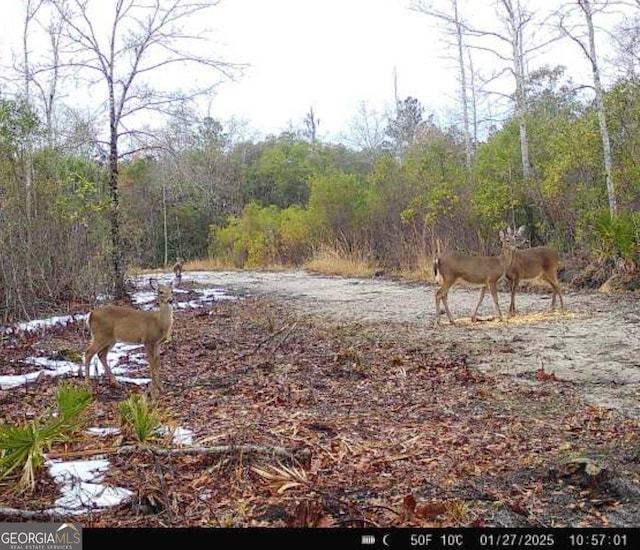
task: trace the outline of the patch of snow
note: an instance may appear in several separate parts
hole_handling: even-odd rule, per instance
[[[6,375],[0,376],[0,389],[11,389],[17,387],[26,385],[30,382],[36,379],[40,376],[42,371],[37,371],[21,375]]]
[[[179,427],[174,429],[162,426],[157,431],[159,435],[163,435],[172,434],[172,442],[177,445],[181,445],[188,446],[193,444],[193,433],[191,430]]]
[[[55,316],[44,319],[40,319],[18,323],[12,327],[8,327],[4,329],[5,334],[14,334],[22,332],[33,332],[39,330],[57,326],[65,326],[71,323],[81,321],[86,322],[87,314],[77,314],[75,315]]]
[[[93,460],[61,461],[57,460],[48,460],[46,464],[52,477],[60,487],[63,496],[56,499],[55,507],[49,511],[60,514],[79,514],[96,509],[101,509],[116,506],[132,496],[133,492],[124,488],[103,486],[104,473],[108,470],[109,462],[105,459],[95,459]]]
[[[119,382],[128,383],[136,385],[140,385],[149,384],[151,383],[151,378],[136,378],[120,376],[115,377]]]
[[[44,369],[20,375],[6,375],[0,376],[0,389],[10,389],[16,387],[23,386],[35,380],[40,376],[47,376],[54,377],[70,373],[77,374],[80,368],[79,365],[70,361],[49,359],[44,357],[28,357],[25,362],[43,367]]]
[[[40,357],[32,357],[25,362],[41,367],[41,370],[18,375],[10,375],[0,376],[0,389],[10,389],[26,385],[41,376],[62,376],[70,373],[76,375],[85,374],[83,365],[69,361],[57,360]],[[124,383],[147,384],[152,380],[148,378],[134,378],[127,376],[132,366],[147,366],[148,362],[144,351],[136,353],[130,352],[142,349],[142,345],[118,343],[109,351],[108,357],[109,365],[117,380]],[[80,321],[86,322],[88,314],[59,316],[22,323],[3,329],[8,334],[17,334]],[[214,287],[194,290],[200,296],[193,300],[174,304],[174,309],[195,309],[219,300],[235,300],[236,296],[229,294],[224,288]],[[132,295],[133,302],[143,310],[155,309],[157,295],[155,291],[147,290],[149,277],[140,277],[133,282],[140,290]],[[104,377],[105,369],[95,355],[90,364],[90,377]],[[189,276],[183,275],[183,281],[190,279],[197,280],[213,274],[199,272]],[[153,278],[158,282],[165,284],[173,280],[171,275],[163,274]],[[189,291],[176,288],[175,293],[185,293]]]

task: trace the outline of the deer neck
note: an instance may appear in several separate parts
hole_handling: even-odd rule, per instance
[[[173,321],[173,309],[170,303],[164,302],[160,304],[158,316],[163,328],[168,328],[172,325]]]
[[[501,256],[501,262],[503,270],[503,278],[506,273],[512,265],[514,258],[516,252],[514,248],[506,245],[503,249]]]

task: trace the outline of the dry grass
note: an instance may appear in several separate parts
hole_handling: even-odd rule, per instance
[[[546,310],[533,313],[519,313],[514,317],[506,317],[507,323],[514,325],[529,325],[556,320],[560,320],[571,319],[581,317],[587,317],[586,315],[577,313],[576,312],[562,311],[558,305],[555,311]]]
[[[330,250],[323,250],[317,254],[303,265],[304,268],[310,271],[330,275],[339,275],[349,277],[370,277],[374,275],[377,269],[376,266],[366,259],[358,255],[346,255]]]
[[[435,284],[435,278],[433,272],[433,257],[420,254],[417,258],[417,262],[415,266],[401,268],[398,274],[401,279],[411,282],[419,283],[423,283],[425,282]]]
[[[185,262],[184,267],[184,271],[190,271],[194,272],[201,271],[240,271],[244,269],[248,269],[256,271],[287,271],[293,267],[280,264],[274,264],[267,266],[256,266],[240,268],[233,264],[233,262],[217,258],[203,258],[201,259],[196,259]],[[164,268],[144,268],[132,267],[127,270],[127,275],[133,277],[144,275],[148,275],[168,273],[172,273],[172,264]]]
[[[201,259],[196,259],[185,262],[184,269],[186,271],[222,271],[237,270],[238,268],[234,265],[232,261],[219,258],[203,258]]]
[[[318,253],[311,259],[304,263],[301,267],[307,271],[328,275],[335,275],[347,277],[373,277],[380,268],[361,255],[357,254],[345,254],[339,251],[326,249]],[[233,271],[247,269],[258,271],[286,271],[294,268],[294,266],[278,264],[251,267],[239,268],[231,262],[216,258],[204,258],[187,261],[184,265],[184,271]],[[415,266],[401,268],[397,271],[384,270],[386,276],[393,275],[410,282],[422,283],[424,282],[435,283],[432,271],[432,257],[420,257]],[[132,277],[167,273],[171,273],[171,265],[164,268],[145,269],[134,267],[128,269],[127,274]]]

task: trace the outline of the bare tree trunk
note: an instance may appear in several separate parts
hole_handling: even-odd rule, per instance
[[[30,108],[32,108],[30,83],[32,78],[29,56],[29,48],[28,41],[30,24],[35,17],[42,4],[42,0],[38,0],[34,3],[30,0],[26,0],[25,15],[23,29],[23,53],[24,89],[25,101]],[[25,195],[25,208],[27,220],[27,235],[31,234],[29,223],[32,217],[32,190],[34,169],[33,164],[33,155],[31,137],[28,137],[24,146],[24,173]]]
[[[40,90],[45,111],[45,118],[47,141],[48,145],[52,147],[56,141],[54,126],[55,102],[57,94],[58,80],[60,68],[60,42],[63,26],[63,22],[59,20],[50,24],[48,28],[49,38],[51,46],[52,60],[51,75],[46,90],[42,86]]]
[[[617,216],[617,200],[613,176],[611,147],[604,105],[604,93],[601,81],[595,42],[595,30],[593,20],[595,10],[593,0],[575,0],[583,14],[587,28],[588,45],[565,25],[565,18],[570,15],[569,11],[559,14],[559,26],[566,36],[572,39],[581,49],[591,65],[596,108],[602,145],[603,162],[605,171],[605,179],[607,191],[609,211],[612,217]],[[600,5],[602,9],[609,4],[608,0],[604,0]],[[571,10],[571,5],[566,7]]]
[[[450,11],[442,11],[433,8],[431,3],[424,0],[415,0],[412,5],[412,9],[441,21],[446,25],[447,30],[447,34],[453,36],[457,53],[457,60],[460,86],[459,91],[462,110],[464,142],[465,142],[465,167],[468,178],[470,176],[473,159],[473,149],[470,130],[468,96],[468,83],[466,74],[464,36],[465,26],[460,15],[458,0],[449,0],[450,4]]]
[[[531,177],[531,168],[529,154],[529,147],[526,118],[527,114],[527,102],[525,89],[526,83],[526,76],[524,60],[523,28],[528,19],[525,15],[519,0],[515,0],[515,6],[513,0],[501,0],[503,6],[507,15],[507,23],[510,28],[510,35],[514,67],[514,73],[516,88],[516,108],[519,130],[522,170],[523,179],[526,183]]]
[[[475,84],[476,80],[473,62],[470,50],[468,52],[469,60],[470,80],[471,104],[472,123],[471,123],[473,140],[472,145],[474,154],[475,152],[475,148],[478,141],[478,110],[476,86]]]
[[[163,213],[163,227],[164,249],[164,267],[168,267],[168,235],[167,212],[166,187],[166,183],[165,178],[163,173],[162,182],[162,191]]]
[[[120,200],[119,196],[117,130],[115,116],[115,109],[110,106],[110,148],[108,166],[108,178],[110,194],[110,214],[111,228],[112,260],[114,295],[115,299],[123,299],[126,295],[124,276],[122,241],[120,222]],[[110,89],[110,104],[112,101],[113,91]]]
[[[613,177],[611,146],[607,125],[604,104],[604,94],[598,64],[596,49],[592,7],[589,0],[577,0],[580,7],[584,13],[588,29],[589,51],[588,55],[592,70],[595,93],[596,107],[603,150],[603,158],[608,199],[610,213],[613,218],[617,213],[617,201]]]
[[[312,145],[315,145],[317,141],[317,131],[319,124],[319,119],[316,118],[313,110],[313,106],[311,106],[309,111],[305,117],[304,121],[305,131],[305,137],[307,137]]]
[[[452,7],[454,11],[454,23],[456,40],[458,52],[458,60],[460,79],[460,94],[462,105],[463,123],[463,127],[465,146],[465,166],[467,173],[467,177],[470,178],[473,156],[470,132],[469,113],[467,90],[468,89],[466,73],[464,50],[463,31],[458,12],[458,0],[452,0]]]

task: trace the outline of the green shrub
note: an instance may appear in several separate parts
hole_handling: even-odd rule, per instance
[[[142,443],[148,442],[154,439],[157,435],[157,430],[160,426],[159,414],[158,410],[154,407],[144,395],[134,394],[120,404],[120,413],[122,422],[133,434],[136,440]]]
[[[81,414],[92,400],[91,395],[88,389],[76,385],[71,382],[62,382],[57,389],[57,414],[45,419],[35,419],[21,426],[5,424],[0,426],[0,478],[6,477],[21,469],[22,473],[17,488],[21,491],[27,489],[34,490],[37,471],[41,468],[45,461],[45,454],[55,442],[67,440],[69,436],[80,428],[81,424],[80,420]]]
[[[592,252],[602,259],[611,259],[622,258],[626,260],[634,260],[640,244],[640,214],[625,212],[613,217],[607,210],[598,214],[595,221],[591,242]]]
[[[57,386],[56,397],[58,412],[58,418],[68,432],[79,431],[83,426],[81,414],[92,401],[92,396],[90,390],[85,386],[74,381],[64,381]]]

